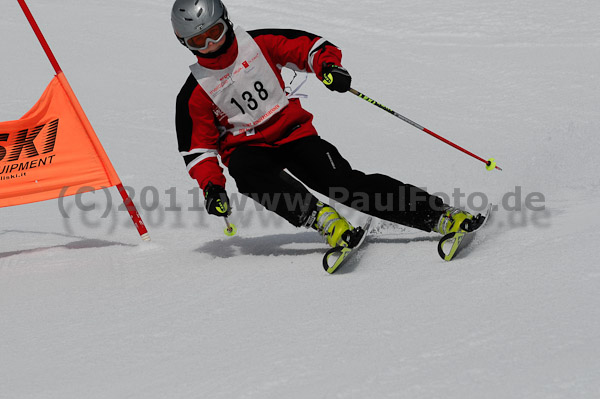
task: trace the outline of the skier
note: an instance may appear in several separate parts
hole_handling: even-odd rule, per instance
[[[228,169],[236,183],[239,192],[257,201],[295,226],[313,228],[323,235],[331,247],[352,247],[355,242],[355,228],[331,206],[318,200],[307,190],[306,186],[332,199],[375,217],[425,231],[445,234],[459,230],[463,220],[474,218],[471,214],[444,204],[442,200],[414,186],[381,174],[367,174],[353,169],[333,145],[320,137],[312,123],[313,116],[301,106],[299,99],[286,94],[281,73],[283,67],[315,74],[329,90],[344,93],[350,89],[351,76],[341,63],[342,54],[339,48],[319,36],[299,30],[281,29],[244,30],[233,25],[221,0],[176,0],[172,9],[171,20],[177,39],[197,57],[197,62],[189,67],[192,71],[177,97],[176,124],[179,150],[190,174],[204,191],[207,213],[225,218],[232,213],[225,187],[225,178],[217,156]]]

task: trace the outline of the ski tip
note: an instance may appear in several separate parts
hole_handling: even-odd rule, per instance
[[[327,273],[332,274],[335,272],[345,256],[345,252],[343,251],[345,247],[338,246],[328,250],[325,254],[323,258],[323,268]],[[329,259],[333,257],[333,264],[330,265]]]
[[[361,226],[359,226],[354,229],[354,233],[348,246],[337,246],[328,250],[323,257],[323,268],[327,273],[332,274],[337,271],[342,264],[344,264],[351,255],[353,251],[359,248],[365,240],[371,229],[372,217],[369,217],[365,223]]]
[[[454,240],[456,234],[457,233],[453,232],[444,236],[439,240],[438,245],[438,253],[441,258],[446,261],[450,261],[452,257],[450,254],[446,254],[444,250],[444,244],[453,240]]]

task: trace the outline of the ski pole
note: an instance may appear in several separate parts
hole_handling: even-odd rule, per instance
[[[227,217],[224,218],[226,225],[226,227],[224,231],[225,235],[230,236],[230,237],[235,235],[237,231],[237,230],[236,226],[232,223],[230,223]]]
[[[384,110],[407,123],[440,140],[445,143],[478,160],[486,164],[486,168],[489,172],[495,169],[502,171],[502,169],[496,165],[495,159],[491,158],[487,161],[480,157],[444,138],[428,129],[405,117],[400,114],[354,89],[350,87],[349,91],[360,98]]]

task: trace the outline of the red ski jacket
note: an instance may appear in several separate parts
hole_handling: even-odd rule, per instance
[[[217,156],[218,154],[226,167],[231,154],[236,147],[246,145],[275,147],[307,136],[318,135],[312,123],[313,115],[303,109],[298,98],[290,98],[286,106],[257,127],[252,135],[224,133],[230,125],[228,119],[219,109],[194,76],[191,73],[177,97],[176,114],[176,126],[179,150],[184,159],[190,176],[195,179],[203,191],[210,181],[215,185],[225,186],[225,178]],[[341,65],[341,52],[336,46],[320,37],[303,31],[283,29],[263,29],[248,32],[260,49],[277,78],[282,89],[286,86],[280,73],[283,67],[313,73],[322,80],[322,63],[331,63]],[[216,58],[198,58],[199,65],[210,70],[221,70],[231,66],[238,56],[238,40],[236,39],[225,53]]]

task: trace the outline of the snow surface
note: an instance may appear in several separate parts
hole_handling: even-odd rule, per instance
[[[86,2],[29,0],[31,9],[124,183],[135,189],[135,200],[150,231],[152,243],[142,243],[119,204],[116,189],[84,195],[79,201],[96,209],[82,212],[73,198],[0,209],[0,398],[600,398],[600,270],[593,256],[600,238],[597,159],[600,100],[600,4],[597,0],[549,1],[486,0],[341,2],[332,0],[227,2],[232,20],[245,28],[288,27],[319,33],[341,47],[355,88],[487,159],[494,156],[504,171],[487,172],[481,164],[353,96],[330,93],[312,76],[302,90],[311,96],[302,102],[315,116],[316,127],[360,170],[385,173],[435,192],[483,193],[500,208],[469,254],[446,264],[436,254],[436,236],[383,224],[354,261],[331,277],[319,265],[326,246],[314,232],[294,229],[240,198],[232,220],[240,230],[235,238],[224,237],[222,220],[206,217],[177,151],[174,129],[174,100],[194,59],[173,37],[169,19],[171,1],[143,0]],[[0,120],[17,119],[34,104],[54,74],[17,4],[3,1],[0,29]],[[356,224],[365,216],[342,208]],[[544,200],[526,208],[526,196]],[[480,206],[481,193],[468,202]],[[230,179],[227,189],[235,196],[235,185]]]

